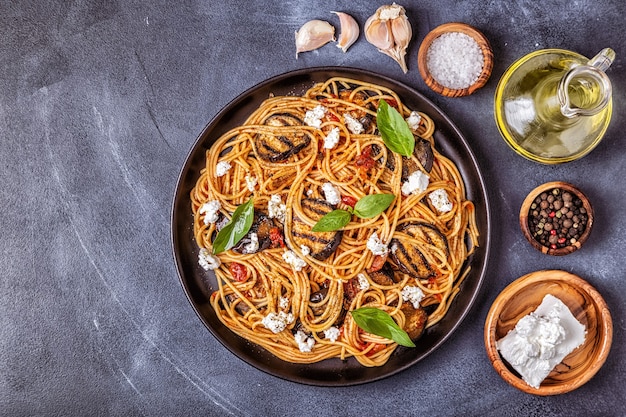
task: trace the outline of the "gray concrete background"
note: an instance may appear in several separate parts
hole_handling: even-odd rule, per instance
[[[625,6],[622,1],[436,1],[404,2],[415,33],[408,54],[409,74],[403,74],[395,62],[375,50],[363,37],[345,54],[331,44],[295,59],[294,32],[306,21],[318,17],[340,25],[332,10],[348,11],[362,24],[379,5],[363,0],[340,3],[328,1],[96,1],[79,0],[68,2],[0,1],[0,223],[2,227],[0,298],[0,416],[58,415],[147,416],[208,415],[259,416],[289,415],[342,416],[519,416],[626,415],[624,380],[626,376],[624,273],[626,177],[623,154],[626,37]],[[439,350],[408,370],[379,382],[348,388],[311,387],[280,380],[243,363],[216,341],[197,318],[179,283],[170,245],[170,212],[178,174],[198,134],[218,111],[241,92],[268,78],[286,71],[317,66],[351,66],[390,76],[421,91],[452,118],[471,144],[487,182],[493,222],[492,251],[485,283],[475,305],[458,330]],[[614,342],[607,362],[590,382],[574,392],[556,397],[533,397],[508,386],[490,366],[483,344],[483,325],[490,305],[504,287],[522,274],[546,268],[564,269],[585,278],[604,295],[614,318]],[[558,47],[592,56],[606,45],[616,49],[617,59],[609,71],[614,87],[614,118],[603,142],[587,157],[566,165],[546,166],[527,161],[513,152],[500,137],[493,119],[493,96],[499,77],[515,59],[536,49]],[[451,21],[467,22],[484,32],[493,46],[496,63],[490,81],[472,97],[452,99],[428,91],[417,70],[416,57],[421,40],[434,26]],[[548,257],[532,249],[519,230],[517,217],[524,195],[537,185],[550,180],[570,181],[586,191],[596,209],[596,224],[583,250],[563,258]]]

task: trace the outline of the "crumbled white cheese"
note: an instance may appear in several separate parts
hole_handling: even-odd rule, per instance
[[[367,278],[363,273],[359,273],[357,276],[360,290],[365,291],[369,289],[370,288],[370,284]]]
[[[215,255],[214,255],[205,248],[202,248],[199,253],[198,258],[199,265],[204,269],[208,271],[209,270],[213,270],[218,268],[221,264],[221,260]]]
[[[282,203],[280,195],[274,194],[270,199],[268,203],[268,214],[270,218],[277,218],[280,222],[284,223],[286,214],[286,205]]]
[[[293,251],[287,250],[282,254],[283,260],[287,263],[296,271],[300,271],[307,265],[305,261],[298,257]]]
[[[247,187],[249,191],[253,192],[258,182],[258,181],[257,177],[249,175],[246,175],[245,179]]]
[[[354,134],[361,134],[364,132],[364,128],[362,124],[356,119],[348,113],[347,113],[343,115],[344,117],[344,122],[349,131]]]
[[[314,193],[312,189],[308,189],[306,193],[309,197],[313,195],[313,193]]]
[[[259,242],[257,233],[252,232],[249,236],[251,242],[244,246],[244,253],[248,253],[249,254],[257,252],[259,248]]]
[[[217,200],[212,200],[205,203],[199,208],[198,213],[205,216],[203,221],[205,225],[217,222],[219,218],[219,214],[218,212],[221,207],[221,203]]]
[[[300,246],[302,254],[302,255],[307,256],[310,254],[311,250],[308,246],[304,245],[302,245]]]
[[[574,317],[568,307],[560,300],[548,293],[537,309],[521,319],[511,331],[504,337],[496,342],[496,346],[502,356],[522,377],[531,386],[537,389],[557,364],[561,363],[565,357],[585,341],[585,326]]]
[[[416,309],[420,307],[420,302],[425,296],[420,287],[407,285],[401,291],[403,301],[411,302],[414,308]]]
[[[322,146],[326,149],[331,149],[335,147],[339,142],[340,138],[340,130],[338,127],[334,127],[326,136],[324,140],[324,145]]]
[[[407,196],[412,194],[416,195],[421,193],[426,190],[429,184],[429,175],[419,170],[413,172],[403,184],[401,190],[403,195]]]
[[[395,254],[398,248],[398,246],[395,242],[394,245],[393,243],[390,249],[392,254]]]
[[[286,313],[282,311],[277,314],[273,312],[271,312],[263,318],[261,322],[266,328],[270,330],[274,333],[278,333],[282,331],[290,324],[294,321],[294,317],[292,313]]]
[[[215,176],[217,177],[221,177],[225,175],[231,168],[231,164],[227,161],[220,161],[216,166]]]
[[[312,110],[308,110],[305,115],[304,121],[306,125],[317,128],[321,128],[321,120],[324,116],[327,110],[324,106],[318,105]]]
[[[375,255],[385,256],[388,252],[388,249],[387,245],[382,243],[377,234],[377,232],[373,232],[369,238],[367,244],[367,248]]]
[[[441,188],[436,190],[435,190],[429,194],[429,199],[433,205],[439,212],[443,213],[451,211],[454,205],[449,201],[447,191]]]
[[[341,196],[337,188],[333,186],[331,182],[327,182],[322,185],[322,191],[324,192],[325,198],[328,203],[332,205],[338,205],[341,201]]]
[[[298,345],[300,352],[310,352],[315,344],[315,339],[306,335],[303,331],[299,330],[294,336],[295,340]]]
[[[330,328],[325,330],[324,333],[325,338],[331,341],[331,342],[335,342],[338,338],[340,335],[340,331],[337,327],[331,326]]]
[[[409,116],[405,119],[410,129],[414,130],[418,130],[421,120],[421,115],[416,111],[412,111]]]
[[[289,298],[285,297],[280,297],[279,302],[279,308],[282,310],[284,310],[288,308],[289,304]]]

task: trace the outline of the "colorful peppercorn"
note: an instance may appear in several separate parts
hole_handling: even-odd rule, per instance
[[[581,199],[571,192],[558,188],[554,188],[537,196],[529,208],[528,224],[530,232],[541,245],[554,249],[558,249],[577,243],[587,227],[588,216]]]

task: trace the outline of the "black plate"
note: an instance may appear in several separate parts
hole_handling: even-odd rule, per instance
[[[395,374],[417,363],[441,345],[459,325],[467,314],[478,294],[484,277],[490,244],[490,218],[485,187],[477,162],[466,140],[452,121],[427,99],[415,90],[394,80],[363,70],[331,67],[299,70],[274,77],[248,90],[232,101],[207,125],[194,144],[181,171],[174,199],[172,213],[172,235],[174,255],[182,285],[193,308],[209,330],[224,346],[241,359],[261,370],[278,377],[295,382],[323,386],[345,386],[374,381]],[[204,271],[198,264],[198,250],[193,237],[193,223],[189,194],[196,182],[205,159],[205,152],[221,134],[240,124],[272,93],[276,95],[299,95],[317,82],[322,82],[333,76],[348,77],[389,87],[395,91],[409,108],[422,111],[429,115],[436,123],[435,140],[437,149],[455,162],[465,182],[468,198],[474,202],[480,236],[479,247],[468,261],[472,268],[470,273],[444,319],[427,331],[414,348],[399,347],[384,366],[371,368],[364,367],[352,358],[345,361],[332,359],[309,365],[294,364],[283,361],[258,346],[247,341],[233,333],[220,322],[209,303],[209,296],[216,287],[215,276]]]

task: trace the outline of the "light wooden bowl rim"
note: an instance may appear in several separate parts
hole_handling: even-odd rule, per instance
[[[572,184],[561,181],[551,181],[538,186],[527,195],[520,208],[519,220],[521,229],[524,236],[534,248],[545,254],[557,256],[562,256],[572,253],[581,248],[590,235],[592,229],[594,218],[593,208],[587,196],[577,187]],[[547,191],[557,188],[573,193],[582,200],[583,206],[587,212],[588,218],[586,228],[576,243],[562,248],[554,249],[544,246],[532,236],[528,224],[528,220],[530,207],[536,197],[543,192]]]
[[[605,362],[609,353],[613,336],[613,328],[611,315],[608,306],[599,292],[589,283],[577,275],[561,270],[540,270],[525,275],[517,279],[507,286],[495,299],[487,315],[484,330],[484,341],[488,357],[494,368],[501,377],[512,386],[526,393],[544,396],[563,394],[575,390],[590,380],[599,370]],[[496,347],[496,330],[498,318],[504,306],[514,297],[527,286],[540,283],[546,281],[551,282],[560,281],[579,289],[590,297],[596,305],[598,322],[601,329],[597,336],[601,338],[600,350],[594,361],[589,367],[586,372],[571,383],[567,384],[547,386],[541,386],[537,389],[530,386],[515,373],[511,371],[508,365],[502,359]]]
[[[485,85],[491,74],[494,65],[493,58],[493,52],[489,42],[485,35],[477,29],[468,24],[459,22],[453,22],[440,25],[433,29],[426,35],[421,44],[418,53],[418,69],[423,79],[427,86],[437,93],[449,97],[461,97],[470,95]],[[476,82],[467,88],[459,89],[452,89],[439,84],[428,71],[427,58],[427,53],[430,46],[435,39],[445,33],[451,33],[458,32],[463,33],[473,38],[479,46],[483,54],[484,63],[482,71]]]

